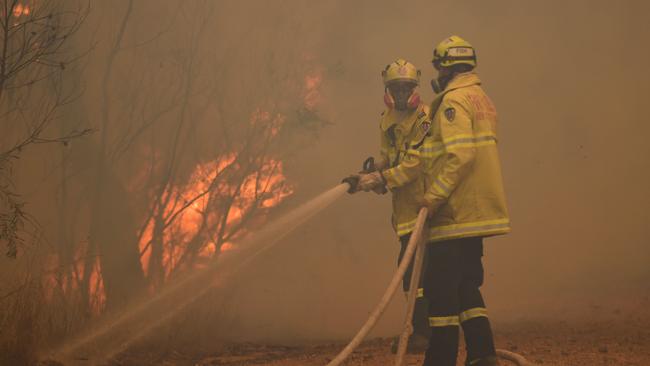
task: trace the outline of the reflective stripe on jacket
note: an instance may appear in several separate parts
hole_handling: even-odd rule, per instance
[[[424,198],[434,209],[434,216],[430,223],[429,241],[438,241],[465,237],[488,236],[510,232],[510,224],[507,210],[498,154],[496,129],[497,119],[496,108],[480,86],[480,80],[474,72],[467,72],[456,76],[442,93],[435,98],[431,105],[432,121],[431,132],[433,151],[432,169],[427,169],[428,188]]]

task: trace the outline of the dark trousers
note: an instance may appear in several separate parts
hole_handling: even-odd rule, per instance
[[[459,327],[462,326],[467,349],[467,364],[495,355],[494,341],[485,305],[480,290],[484,277],[482,262],[483,249],[482,238],[475,237],[428,243],[426,247],[424,268],[420,284],[423,289],[424,298],[417,299],[413,322],[415,331],[421,334],[423,328],[428,325],[429,347],[425,355],[424,365],[447,366],[455,366],[459,341]],[[400,260],[404,253],[409,236],[400,237],[401,245]],[[406,290],[410,284],[410,267],[403,284]],[[423,315],[425,306],[428,307],[427,316]]]

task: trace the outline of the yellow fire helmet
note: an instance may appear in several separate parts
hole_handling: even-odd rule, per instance
[[[458,36],[453,35],[438,44],[434,50],[432,62],[436,68],[439,67],[449,67],[458,64],[467,64],[476,67],[477,63],[476,53],[474,48],[470,43]]]
[[[421,72],[411,63],[403,59],[398,59],[392,63],[387,65],[385,69],[382,72],[384,86],[396,81],[407,81],[415,83],[417,85],[419,85],[420,77]]]

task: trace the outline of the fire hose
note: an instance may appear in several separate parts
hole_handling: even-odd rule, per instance
[[[423,263],[425,242],[421,239],[428,213],[427,208],[421,208],[418,214],[416,224],[402,259],[393,277],[379,302],[359,331],[340,353],[326,365],[329,366],[339,366],[351,355],[377,323],[396,291],[405,274],[413,256],[415,255],[407,303],[407,309],[404,328],[400,336],[395,362],[395,366],[403,366],[410,335],[413,333],[412,320]],[[513,352],[497,349],[496,353],[500,357],[513,362],[519,366],[534,366],[523,357]],[[350,191],[354,192],[356,182],[347,177],[344,182],[350,184]]]

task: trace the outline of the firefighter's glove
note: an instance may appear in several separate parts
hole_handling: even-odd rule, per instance
[[[360,179],[360,175],[358,174],[354,174],[344,178],[341,182],[342,183],[347,183],[349,186],[347,193],[352,194],[356,193],[358,190],[358,183]]]
[[[367,192],[377,189],[381,187],[385,186],[385,181],[379,171],[374,172],[360,175],[358,184],[357,185],[357,190],[361,190]]]
[[[383,185],[379,185],[371,190],[373,191],[373,192],[380,195],[386,194],[388,191],[387,187],[386,186],[382,184]]]

